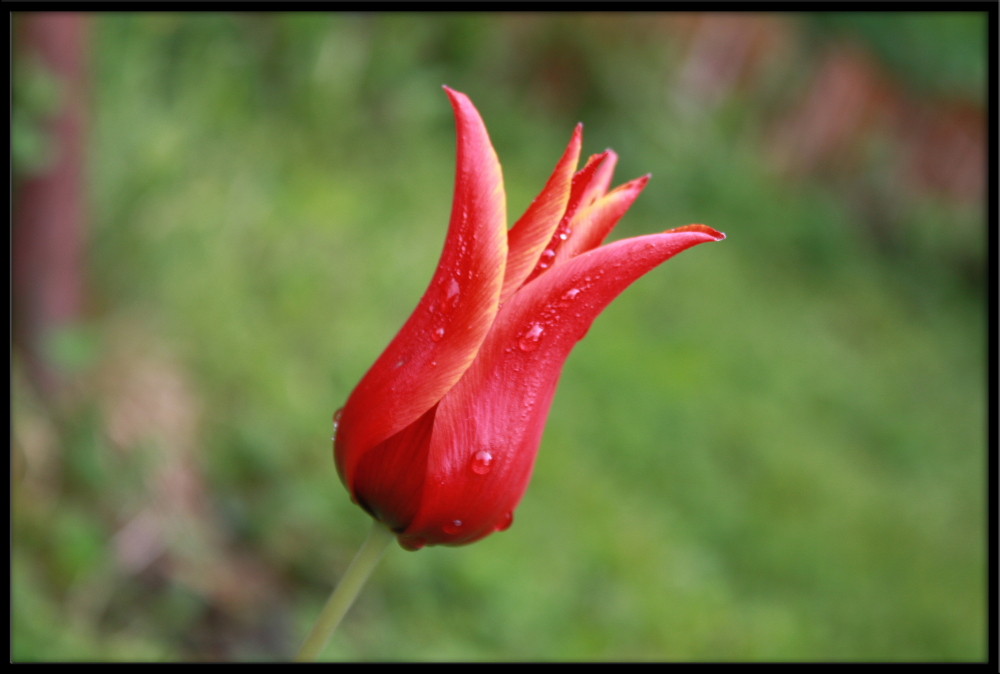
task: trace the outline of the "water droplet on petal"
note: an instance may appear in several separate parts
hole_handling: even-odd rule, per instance
[[[457,280],[453,277],[450,277],[443,302],[445,310],[450,312],[452,310],[457,306],[461,288]]]
[[[443,337],[445,333],[445,329],[442,327],[438,327],[431,332],[431,339],[435,342],[439,342]]]
[[[503,531],[507,529],[512,525],[513,519],[513,512],[506,512],[500,519],[495,526],[494,531]]]
[[[579,288],[571,288],[565,292],[562,296],[562,300],[567,301],[571,301],[577,297],[581,291]]]
[[[544,327],[538,323],[533,323],[524,334],[519,337],[518,342],[519,349],[524,352],[529,352],[533,351],[537,348],[544,333]]]
[[[343,406],[334,412],[332,419],[333,425],[333,439],[335,439],[343,411]]]
[[[538,269],[546,269],[550,267],[556,255],[555,251],[550,248],[544,250],[541,254],[538,264]]]
[[[450,535],[455,534],[460,530],[464,523],[460,520],[456,519],[442,526],[442,528],[445,533]]]
[[[470,468],[472,472],[478,475],[484,475],[490,472],[492,468],[493,456],[489,451],[484,450],[480,450],[473,455],[470,461]]]

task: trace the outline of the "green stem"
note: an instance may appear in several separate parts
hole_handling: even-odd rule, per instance
[[[395,535],[385,526],[375,520],[367,538],[330,596],[310,634],[306,639],[295,659],[298,662],[314,661],[326,645],[338,625],[360,592],[366,581]]]

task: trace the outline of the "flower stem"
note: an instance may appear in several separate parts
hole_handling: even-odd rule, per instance
[[[328,599],[315,625],[303,644],[294,661],[301,662],[314,661],[326,645],[341,620],[349,609],[390,543],[395,536],[385,525],[375,520],[367,538]]]

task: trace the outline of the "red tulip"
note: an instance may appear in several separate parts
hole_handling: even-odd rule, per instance
[[[566,150],[541,193],[509,231],[506,226],[505,197],[500,165],[478,112],[465,95],[447,88],[457,122],[457,169],[454,201],[446,242],[435,275],[413,314],[355,389],[336,417],[334,452],[337,469],[354,501],[396,533],[403,548],[414,549],[433,544],[461,545],[510,526],[513,512],[527,486],[558,378],[570,350],[583,337],[598,314],[633,281],[677,253],[700,243],[723,240],[724,234],[699,224],[600,245],[647,183],[647,175],[607,192],[617,155],[609,150],[594,156],[576,173],[583,129],[578,124]]]

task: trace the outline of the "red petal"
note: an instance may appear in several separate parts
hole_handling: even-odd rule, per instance
[[[585,166],[573,176],[571,190],[564,214],[548,241],[548,245],[538,251],[535,266],[524,282],[531,281],[552,266],[560,247],[570,234],[570,222],[580,208],[589,204],[601,191],[600,180],[594,180],[604,175],[599,171],[609,158],[614,162],[613,154],[610,150],[598,155],[591,156]]]
[[[505,525],[528,483],[554,391],[566,357],[600,312],[623,290],[642,275],[679,252],[698,244],[723,239],[724,235],[705,225],[693,225],[661,233],[618,241],[572,258],[522,287],[501,310],[472,367],[438,405],[427,461],[427,475],[419,511],[402,536],[428,543],[462,544],[476,540]]]
[[[351,486],[352,498],[373,516],[395,531],[403,530],[413,519],[419,506],[426,473],[426,464],[430,440],[437,407],[434,406],[409,426],[364,453],[357,462]]]
[[[454,202],[446,242],[434,277],[411,317],[353,391],[343,410],[337,431],[335,456],[341,476],[350,488],[356,464],[363,453],[413,423],[439,401],[471,364],[496,315],[507,253],[505,202],[501,169],[480,115],[466,95],[446,88],[455,112],[457,127],[457,164]]]
[[[582,141],[582,124],[578,124],[563,155],[546,185],[508,234],[509,251],[503,289],[501,293],[501,303],[505,302],[523,282],[534,267],[542,250],[550,240],[566,209],[574,172],[578,162]]]
[[[581,253],[600,246],[645,187],[649,179],[647,175],[624,184],[600,198],[589,206],[576,212],[570,224],[568,238],[558,250],[553,264],[558,264]]]
[[[612,150],[608,149],[604,152],[593,156],[588,160],[588,164],[592,161],[599,161],[593,174],[582,192],[580,202],[583,208],[606,194],[611,181],[613,173],[618,161],[618,155]]]

